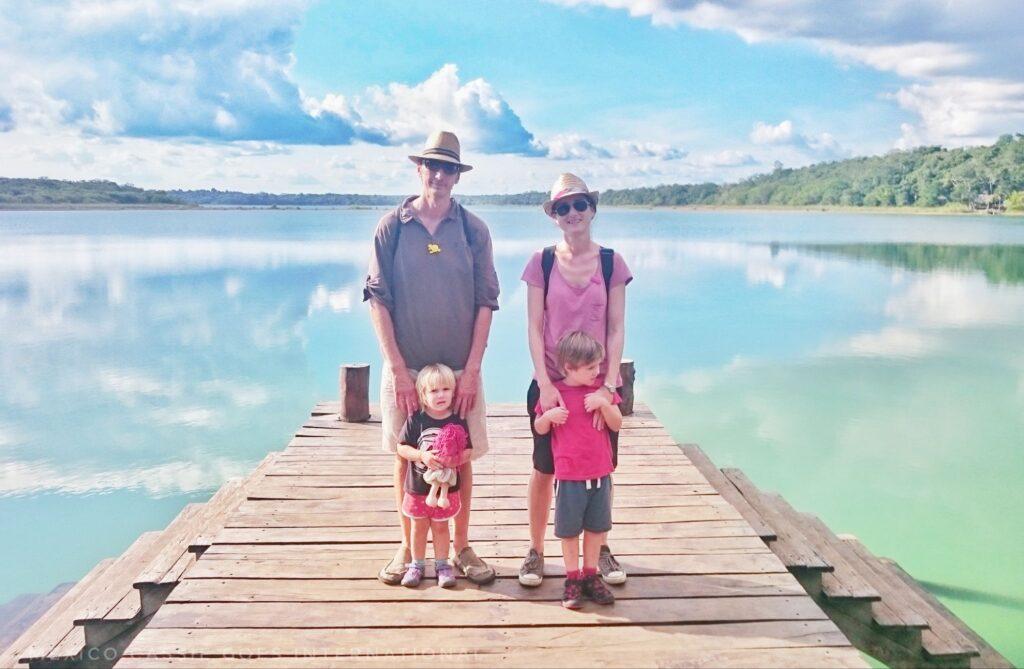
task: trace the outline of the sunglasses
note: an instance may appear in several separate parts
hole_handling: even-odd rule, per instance
[[[571,208],[576,210],[578,212],[584,212],[590,207],[590,203],[588,199],[584,198],[578,198],[571,203],[563,202],[554,207],[554,210],[558,216],[564,216],[568,214]]]
[[[439,160],[431,159],[424,159],[420,162],[427,169],[432,172],[439,170],[443,171],[446,175],[453,175],[459,172],[460,166],[457,164]]]

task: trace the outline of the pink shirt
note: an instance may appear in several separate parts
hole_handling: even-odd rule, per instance
[[[584,396],[602,387],[600,382],[591,387],[585,386],[569,386],[563,381],[557,381],[554,385],[559,391],[569,413],[565,424],[551,426],[552,448],[556,480],[579,481],[601,478],[613,472],[610,437],[608,429],[597,430],[593,426],[593,416],[584,408]],[[612,400],[613,404],[619,404],[622,400],[616,392]],[[539,402],[536,411],[541,415]]]
[[[607,294],[600,264],[585,286],[576,286],[568,283],[563,276],[556,259],[551,271],[545,307],[543,328],[545,356],[547,372],[552,381],[562,379],[564,375],[557,367],[557,343],[563,335],[579,329],[589,334],[607,347]],[[525,268],[521,278],[529,285],[544,288],[544,279],[541,261],[542,253],[538,251],[533,254]],[[633,278],[623,259],[618,253],[614,253],[613,266],[610,287],[628,284]],[[607,362],[603,362],[600,373],[602,382],[607,372]]]

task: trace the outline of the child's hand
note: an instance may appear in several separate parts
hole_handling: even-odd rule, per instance
[[[587,412],[592,412],[599,411],[601,408],[610,404],[604,393],[599,390],[592,393],[587,394],[584,399],[584,407]]]
[[[443,468],[442,464],[437,457],[432,451],[426,450],[428,451],[420,451],[420,462],[429,469],[436,470]]]
[[[551,409],[550,409],[543,414],[544,418],[554,425],[563,425],[567,420],[569,412],[563,407],[557,406]]]

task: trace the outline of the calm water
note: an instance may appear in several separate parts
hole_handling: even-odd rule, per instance
[[[597,217],[598,238],[622,252],[637,278],[629,289],[627,355],[637,360],[639,397],[651,405],[680,442],[699,442],[719,466],[740,466],[759,486],[780,492],[798,508],[815,512],[837,531],[856,534],[875,552],[896,559],[1016,663],[1024,663],[1024,493],[1024,219],[901,217],[815,214],[608,211]],[[0,212],[0,552],[0,601],[82,576],[97,560],[121,552],[140,532],[163,527],[187,501],[204,500],[225,478],[246,473],[267,451],[281,449],[315,400],[334,397],[339,363],[380,360],[360,291],[372,228],[381,211],[264,211]],[[555,228],[533,209],[480,209],[491,225],[503,291],[487,358],[485,382],[491,401],[519,401],[528,381],[524,290],[517,278],[530,252],[554,239]]]

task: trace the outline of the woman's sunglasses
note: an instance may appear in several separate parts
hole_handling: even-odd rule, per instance
[[[446,175],[453,175],[459,172],[460,166],[457,164],[439,160],[431,159],[423,159],[420,163],[432,172],[439,170],[443,171]]]
[[[585,198],[578,198],[571,203],[563,202],[557,205],[554,209],[558,216],[564,216],[568,214],[571,208],[576,210],[578,212],[584,212],[589,208],[590,204],[589,200]]]

